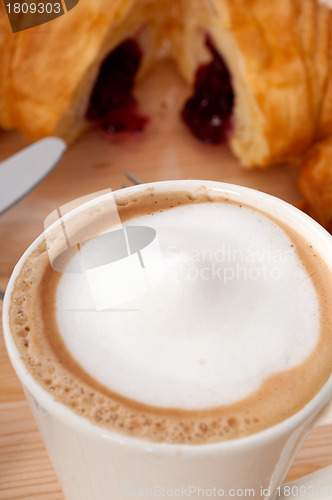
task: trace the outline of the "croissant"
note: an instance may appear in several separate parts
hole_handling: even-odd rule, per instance
[[[332,135],[330,137],[314,145],[304,156],[300,168],[300,177],[299,186],[304,198],[304,204],[303,209],[307,212],[322,225],[331,231],[332,229]]]
[[[28,139],[35,140],[48,135],[60,136],[69,143],[78,137],[90,124],[86,119],[86,112],[91,94],[103,61],[110,52],[125,39],[132,35],[139,37],[144,55],[142,71],[149,66],[149,62],[158,50],[163,33],[163,12],[167,10],[165,0],[152,1],[116,0],[80,0],[79,4],[65,15],[53,20],[49,23],[28,30],[13,34],[4,8],[0,3],[0,69],[2,77],[0,83],[0,125],[5,129],[19,129]],[[139,31],[146,26],[144,33]]]
[[[90,125],[97,112],[93,109],[93,102],[105,103],[96,93],[103,85],[98,74],[103,74],[107,57],[129,39],[138,44],[134,81],[142,77],[159,56],[167,40],[168,55],[175,60],[180,72],[193,89],[193,98],[184,106],[183,116],[198,136],[202,126],[207,142],[211,131],[213,141],[217,138],[227,140],[242,165],[246,167],[262,166],[296,159],[316,142],[332,133],[332,10],[317,0],[185,0],[81,0],[70,12],[46,24],[12,35],[4,8],[0,2],[0,126],[5,129],[17,129],[33,141],[47,135],[58,135],[70,143]],[[126,86],[129,90],[132,84],[128,79]],[[112,85],[113,102],[115,92]],[[121,58],[121,50],[116,56]]]

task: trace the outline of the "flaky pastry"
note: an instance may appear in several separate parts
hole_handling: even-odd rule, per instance
[[[306,153],[300,167],[300,177],[299,186],[304,196],[305,203],[304,210],[306,211],[322,225],[331,231],[332,229],[332,135],[325,140],[318,143]]]
[[[229,72],[234,96],[230,128],[227,135],[231,148],[244,167],[263,166],[298,157],[318,140],[332,134],[332,11],[317,0],[278,0],[271,2],[264,0],[80,0],[79,4],[67,14],[44,25],[12,35],[2,3],[0,6],[0,125],[5,129],[17,129],[33,140],[49,135],[58,135],[70,143],[87,127],[86,112],[99,70],[105,57],[127,38],[134,37],[140,43],[143,55],[138,77],[142,77],[157,57],[166,39],[169,45],[168,55],[174,58],[183,77],[193,85],[197,68],[211,57],[206,44],[208,38],[222,58]]]

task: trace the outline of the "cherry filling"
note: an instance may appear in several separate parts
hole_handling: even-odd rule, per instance
[[[86,118],[90,121],[97,122],[107,133],[112,134],[125,131],[134,132],[141,132],[148,120],[147,117],[140,115],[137,110],[137,102],[131,93],[134,85],[134,78],[139,66],[142,56],[142,52],[137,42],[133,39],[127,39],[108,55],[102,64],[98,78],[91,95],[89,105],[86,114]]]
[[[231,127],[231,120],[234,98],[230,75],[224,62],[216,50],[211,40],[207,37],[206,44],[212,55],[212,60],[207,64],[200,66],[196,73],[194,92],[193,96],[186,102],[182,112],[182,117],[194,135],[204,143],[213,144],[222,142],[226,137]]]

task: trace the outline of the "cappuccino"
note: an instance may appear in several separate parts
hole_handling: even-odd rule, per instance
[[[91,271],[91,262],[105,250],[107,231],[116,230],[116,221],[111,216],[110,201],[106,196],[68,218],[74,243],[59,266],[52,261],[46,239],[27,259],[14,288],[10,313],[11,329],[25,364],[37,381],[59,401],[92,422],[117,432],[157,442],[200,444],[243,437],[275,425],[298,411],[310,401],[332,374],[332,312],[329,307],[332,291],[331,272],[315,248],[292,228],[264,211],[233,199],[231,195],[202,187],[194,193],[180,191],[160,192],[148,188],[126,198],[124,193],[114,193],[122,225],[132,232],[138,228],[152,228],[151,244],[155,235],[159,242],[150,258],[153,269],[150,286],[139,288],[126,262],[118,281],[114,272],[110,281],[107,276],[105,259],[99,267],[98,281]],[[56,246],[61,225],[50,229],[51,239]],[[90,263],[82,274],[77,271],[82,255]],[[128,297],[121,292],[122,282],[128,283]],[[143,252],[138,251],[136,258],[142,258]],[[61,258],[62,243],[57,253]]]

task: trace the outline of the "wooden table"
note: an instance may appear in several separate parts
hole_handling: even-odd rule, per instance
[[[90,131],[69,148],[62,160],[55,169],[34,191],[0,218],[0,290],[4,290],[12,270],[22,253],[42,230],[45,217],[56,208],[66,202],[86,194],[107,188],[118,189],[126,182],[125,172],[129,171],[145,181],[194,178],[230,182],[255,188],[280,197],[295,204],[301,199],[297,187],[297,172],[295,166],[279,166],[264,170],[247,171],[241,168],[226,146],[204,146],[191,137],[178,117],[178,111],[188,92],[186,85],[180,80],[171,63],[162,63],[138,87],[136,92],[143,111],[153,117],[145,133],[136,137],[109,139],[97,130]],[[0,499],[64,500],[60,488],[18,381],[9,362],[0,329]],[[290,471],[287,479],[294,479],[332,463],[332,426],[326,426],[312,432],[304,444]],[[18,133],[4,133],[0,134],[0,161],[28,144]]]

